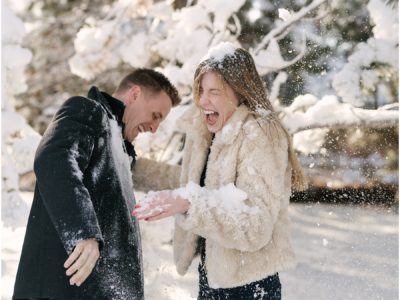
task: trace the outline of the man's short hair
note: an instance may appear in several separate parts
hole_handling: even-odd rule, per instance
[[[159,72],[155,71],[151,69],[143,68],[139,68],[134,71],[128,75],[124,78],[123,78],[115,92],[119,93],[125,91],[130,88],[134,84],[149,89],[150,91],[157,92],[165,91],[167,95],[171,98],[172,106],[178,105],[182,101],[177,90],[173,84],[169,80],[169,79]]]

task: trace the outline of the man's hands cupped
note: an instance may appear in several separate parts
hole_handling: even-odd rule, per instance
[[[100,256],[99,245],[98,241],[94,239],[87,239],[79,242],[76,246],[74,250],[70,255],[68,259],[65,261],[64,266],[67,269],[66,274],[67,276],[71,276],[70,281],[70,285],[75,285],[79,287],[87,278],[91,273],[96,264],[97,261]]]

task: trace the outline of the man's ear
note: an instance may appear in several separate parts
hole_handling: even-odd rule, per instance
[[[134,102],[140,94],[141,92],[141,87],[138,85],[132,85],[130,89],[129,90],[130,97],[129,98],[133,100]]]

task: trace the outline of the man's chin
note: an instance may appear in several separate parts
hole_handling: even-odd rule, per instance
[[[134,134],[136,135],[132,135],[130,136],[124,135],[124,139],[129,142],[132,143],[135,138],[136,138],[138,134]]]

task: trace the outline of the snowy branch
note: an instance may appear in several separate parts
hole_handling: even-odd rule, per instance
[[[288,77],[286,72],[282,71],[280,72],[279,72],[272,85],[271,91],[269,96],[270,100],[274,105],[274,106],[278,106],[279,104],[278,95],[279,97],[279,91],[282,84],[286,82],[287,78]]]
[[[302,58],[303,58],[307,51],[307,44],[306,33],[302,31],[302,44],[298,55],[291,60],[285,61],[283,58],[277,41],[288,34],[292,25],[301,20],[305,16],[328,0],[316,0],[292,15],[286,10],[280,8],[280,16],[284,21],[284,23],[270,31],[254,49],[250,49],[250,53],[253,55],[257,68],[261,75],[264,75],[270,72],[280,70],[288,67],[294,64]]]
[[[338,119],[333,122],[315,122],[310,125],[298,125],[294,132],[298,132],[311,129],[318,129],[325,128],[336,129],[356,127],[373,128],[380,128],[395,127],[399,125],[398,112],[383,112],[379,114],[374,116],[377,119],[369,119],[369,116],[375,112],[366,112],[366,110],[360,109],[355,109],[360,111],[361,114],[357,115],[356,111],[354,113],[355,119],[351,121]]]
[[[358,44],[355,51],[348,57],[348,61],[338,73],[333,78],[332,85],[338,94],[343,100],[356,106],[364,106],[366,102],[373,103],[378,106],[397,101],[397,95],[393,95],[392,89],[398,90],[398,74],[399,66],[398,53],[399,49],[398,44],[398,35],[391,33],[398,32],[398,13],[381,0],[370,0],[368,7],[372,20],[375,25],[373,31],[375,36],[370,38],[365,42]]]
[[[324,3],[328,1],[329,0],[316,0],[312,2],[312,3],[305,7],[300,10],[294,14],[285,22],[281,25],[272,30],[266,35],[258,46],[254,49],[254,53],[257,54],[264,48],[268,45],[270,41],[278,36],[284,31],[294,24],[299,21],[305,16],[318,7]]]
[[[324,96],[321,100],[317,100],[313,105],[314,100],[310,94],[309,97],[297,97],[304,103],[309,102],[302,107],[295,99],[292,105],[284,110],[283,122],[292,134],[305,130],[321,128],[339,128],[360,127],[381,128],[398,126],[399,118],[399,111],[372,110],[356,108],[349,104],[345,103],[339,103],[336,96]],[[306,108],[305,111],[299,111],[299,108]]]
[[[278,43],[276,39],[272,39],[269,44],[267,49],[260,51],[257,55],[250,51],[254,58],[255,63],[257,67],[257,69],[261,76],[273,71],[277,71],[288,67],[294,64],[298,61],[305,55],[307,51],[306,36],[304,32],[302,34],[302,43],[300,53],[295,57],[291,60],[287,61],[283,59],[280,50]]]

